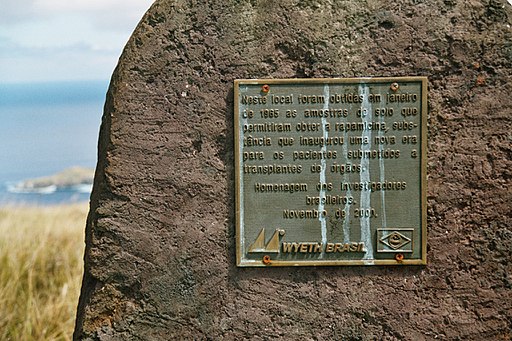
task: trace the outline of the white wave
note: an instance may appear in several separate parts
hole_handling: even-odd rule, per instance
[[[82,184],[74,186],[73,185],[72,189],[77,192],[82,193],[91,193],[93,185],[91,184]]]
[[[14,185],[8,184],[7,187],[7,191],[11,193],[28,193],[47,194],[51,194],[57,191],[57,187],[56,185],[52,185],[43,187],[29,187],[21,186],[20,184],[16,184]]]

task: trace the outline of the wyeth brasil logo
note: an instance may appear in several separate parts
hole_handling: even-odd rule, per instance
[[[255,240],[250,246],[248,252],[253,253],[323,253],[321,252],[330,253],[356,252],[367,253],[364,242],[333,243],[309,242],[284,242],[282,239],[286,232],[282,229],[276,229],[267,244],[265,241],[265,228],[262,228]]]
[[[287,242],[282,240],[286,233],[284,229],[276,229],[269,241],[265,244],[265,228],[262,228],[255,240],[248,249],[248,253],[288,253],[293,254],[300,253],[304,254],[325,253],[338,253],[353,252],[366,253],[367,250],[364,242],[329,242],[323,243],[319,242],[299,241],[291,241]],[[397,229],[377,229],[377,243],[378,245],[377,252],[412,252],[412,234],[414,229],[410,228],[401,228]]]

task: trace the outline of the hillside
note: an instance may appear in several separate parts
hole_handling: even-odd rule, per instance
[[[71,167],[53,175],[37,178],[24,180],[14,186],[16,191],[39,191],[48,188],[58,189],[83,185],[92,185],[94,176],[94,170],[92,169],[81,167]]]

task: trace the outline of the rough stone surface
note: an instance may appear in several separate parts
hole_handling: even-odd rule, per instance
[[[511,340],[512,326],[512,8],[505,0],[410,0],[404,1],[260,0],[184,1],[158,0],[145,15],[122,54],[108,92],[99,141],[99,157],[86,232],[85,272],[74,339],[88,340],[161,340],[182,339],[267,340],[271,339],[310,340]],[[233,141],[233,79],[240,78],[399,76],[420,75],[429,76],[428,157],[428,267],[235,268]]]

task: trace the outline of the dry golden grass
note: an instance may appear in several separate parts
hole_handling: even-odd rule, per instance
[[[0,208],[0,340],[70,340],[73,330],[83,268],[84,228],[88,208],[86,204],[78,204],[48,207],[12,207]]]

